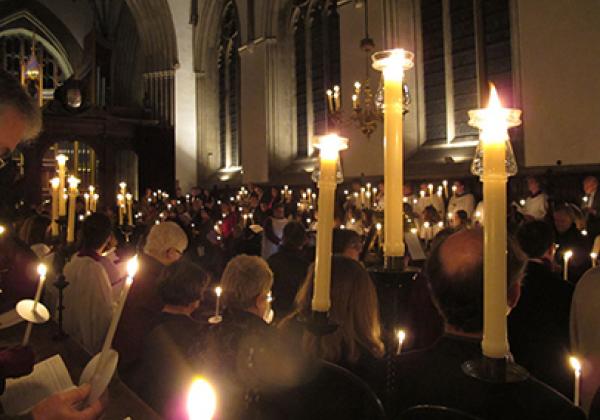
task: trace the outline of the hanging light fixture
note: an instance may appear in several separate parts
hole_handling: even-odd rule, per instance
[[[355,81],[353,88],[352,103],[352,112],[348,118],[345,118],[341,107],[340,98],[341,94],[339,86],[334,86],[333,89],[328,89],[326,93],[330,120],[337,126],[344,123],[347,120],[357,128],[368,138],[376,130],[378,125],[383,121],[384,105],[384,92],[382,78],[376,90],[373,90],[370,83],[371,56],[375,46],[373,39],[369,36],[368,23],[368,0],[365,0],[361,2],[365,10],[365,36],[360,42],[360,48],[365,54],[365,78],[361,81]],[[403,97],[404,113],[408,113],[407,106],[411,100],[408,86],[405,82],[403,85]]]

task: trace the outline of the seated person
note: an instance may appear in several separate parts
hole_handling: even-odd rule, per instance
[[[397,372],[400,382],[396,400],[388,415],[397,415],[416,405],[439,405],[461,410],[479,418],[510,419],[584,419],[583,413],[563,396],[533,377],[514,383],[492,383],[473,378],[465,374],[462,369],[463,362],[482,358],[481,343],[483,324],[483,235],[480,229],[460,231],[448,237],[434,248],[426,264],[426,276],[429,282],[434,301],[445,322],[445,335],[430,349],[403,354],[397,361]],[[507,259],[507,307],[512,308],[517,304],[525,258],[513,242],[509,241]]]
[[[508,317],[508,326],[510,347],[517,363],[528,369],[534,376],[568,396],[573,392],[573,375],[564,357],[569,353],[569,317],[573,286],[551,270],[555,250],[554,245],[554,232],[551,225],[542,221],[532,221],[523,224],[516,235],[521,248],[529,258],[522,284],[520,300]]]
[[[280,330],[297,335],[302,349],[306,354],[343,366],[364,380],[379,396],[384,391],[385,365],[383,358],[385,351],[381,335],[378,300],[375,288],[368,273],[359,262],[345,256],[333,256],[332,260],[330,321],[338,326],[334,333],[318,337],[302,327],[302,323],[311,317],[312,309],[311,305],[313,294],[314,269],[309,269],[309,273],[296,298],[295,310],[280,323]]]
[[[188,361],[188,352],[202,324],[192,319],[191,314],[199,307],[203,292],[208,282],[207,274],[198,266],[192,263],[182,260],[171,265],[164,270],[158,288],[158,293],[164,305],[156,326],[145,339],[140,362],[136,367],[132,383],[133,390],[159,414],[173,413],[181,403],[178,398],[185,395],[194,373]]]
[[[553,213],[554,226],[555,230],[555,240],[558,247],[555,257],[556,263],[563,267],[564,263],[564,253],[569,250],[573,252],[573,255],[569,261],[568,272],[568,280],[575,284],[583,274],[587,270],[591,267],[591,262],[588,254],[591,252],[593,239],[588,236],[583,236],[576,226],[575,219],[575,213],[570,204],[563,204],[556,207]]]
[[[294,299],[299,288],[306,275],[310,263],[304,256],[303,249],[307,239],[306,233],[302,224],[298,222],[290,222],[283,228],[283,240],[278,252],[272,255],[267,261],[273,273],[274,278],[273,289],[274,302],[273,303],[273,309],[277,318],[281,319],[292,310]]]
[[[82,230],[82,240],[80,249],[65,266],[63,272],[69,285],[64,291],[65,308],[63,312],[64,320],[64,329],[71,337],[82,345],[85,350],[92,354],[99,352],[111,321],[114,302],[111,284],[107,273],[101,261],[101,255],[108,244],[112,229],[111,221],[107,216],[101,213],[94,213],[85,219]]]

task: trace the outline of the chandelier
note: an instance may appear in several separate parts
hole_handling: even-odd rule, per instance
[[[375,91],[371,88],[370,81],[371,60],[370,58],[375,46],[373,39],[369,37],[368,26],[368,1],[364,0],[365,18],[365,36],[360,42],[360,48],[365,54],[365,77],[362,81],[355,81],[353,88],[352,101],[352,113],[346,118],[341,108],[340,95],[340,87],[336,85],[326,91],[329,117],[334,126],[338,126],[346,123],[350,123],[360,130],[368,139],[378,126],[383,121],[384,107],[384,96],[383,81],[381,77],[378,87]],[[411,100],[407,84],[403,82],[403,111],[405,115],[408,111],[407,106]]]

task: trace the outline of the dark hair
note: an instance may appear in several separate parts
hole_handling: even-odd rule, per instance
[[[279,202],[272,204],[272,210],[274,211],[278,209],[285,209],[284,204],[280,202]]]
[[[0,115],[7,109],[11,108],[21,115],[26,122],[26,129],[22,140],[30,140],[36,137],[41,130],[42,124],[42,117],[40,108],[33,98],[29,96],[16,79],[6,71],[0,70]]]
[[[553,227],[549,224],[543,221],[532,221],[526,223],[521,226],[517,233],[517,239],[522,250],[531,258],[537,258],[542,257],[555,242],[555,235]]]
[[[19,232],[19,236],[21,240],[22,240],[30,246],[36,244],[45,242],[47,229],[50,223],[50,219],[44,216],[38,215],[34,215],[25,220]]]
[[[463,225],[468,223],[468,213],[464,210],[461,209],[456,212],[456,215]]]
[[[82,230],[82,237],[81,248],[85,249],[96,250],[106,243],[112,232],[112,223],[107,215],[100,213],[93,213],[84,220]]]
[[[433,300],[440,314],[444,319],[446,323],[464,332],[471,333],[481,332],[483,328],[483,236],[481,229],[470,231],[461,231],[448,237],[435,246],[425,264],[425,273],[431,292]],[[467,249],[466,252],[472,256],[471,260],[453,273],[448,273],[440,254],[446,241],[456,235],[478,233],[481,237],[481,249]],[[507,244],[507,287],[511,286],[520,279],[525,263],[525,258],[517,243],[511,237]],[[472,247],[475,242],[470,242],[465,248]]]
[[[284,245],[287,245],[293,248],[301,248],[304,244],[306,237],[306,232],[304,227],[301,223],[292,221],[286,224],[283,230],[283,238],[282,240]]]
[[[166,267],[161,274],[158,288],[158,292],[164,305],[186,306],[196,301],[200,300],[208,282],[209,278],[205,271],[198,265],[183,259]]]
[[[361,239],[359,235],[356,231],[349,229],[334,229],[333,236],[333,254],[343,254],[345,250],[354,247],[362,247],[362,243]]]

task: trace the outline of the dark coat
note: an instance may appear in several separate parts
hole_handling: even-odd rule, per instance
[[[585,418],[584,414],[563,396],[539,381],[531,377],[521,382],[506,384],[496,384],[481,381],[466,375],[461,367],[464,362],[481,358],[480,339],[469,339],[445,334],[434,346],[426,350],[407,353],[398,358],[396,368],[400,384],[396,400],[393,405],[394,411],[399,414],[410,407],[423,404],[441,405],[461,410],[481,418],[488,419],[512,420],[519,419],[535,420],[560,419],[564,420]]]
[[[527,266],[526,274],[523,280],[520,300],[508,317],[508,325],[510,348],[516,362],[526,368],[537,378],[566,395],[571,395],[573,388],[572,373],[566,362],[569,351],[569,321],[571,301],[574,289],[572,285],[568,283],[542,263],[530,261]]]
[[[276,316],[279,319],[283,318],[293,309],[293,305],[296,294],[307,274],[308,268],[310,264],[304,257],[302,251],[289,249],[283,245],[278,252],[269,257],[267,261],[274,275],[274,280],[272,289],[274,300],[272,305]]]

